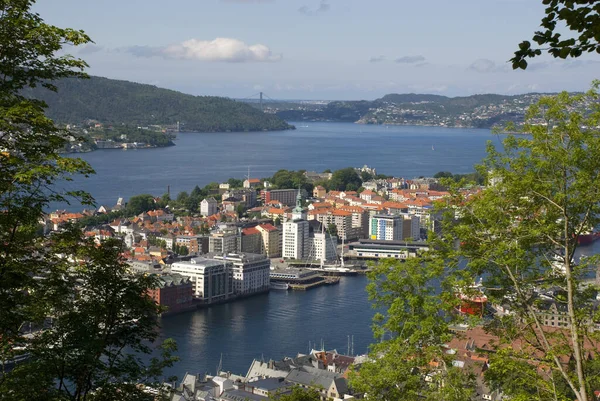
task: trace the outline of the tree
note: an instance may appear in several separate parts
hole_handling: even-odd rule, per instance
[[[274,398],[274,400],[285,401],[320,401],[321,399],[320,393],[316,390],[312,389],[306,389],[299,387],[293,387],[291,393],[287,394],[283,394]]]
[[[243,181],[239,179],[233,178],[229,178],[227,182],[230,186],[230,188],[239,188],[243,187]]]
[[[523,130],[531,136],[508,136],[499,151],[489,142],[488,156],[478,168],[479,176],[488,178],[488,186],[475,193],[463,190],[466,179],[456,183],[454,177],[445,179],[452,195],[437,206],[444,215],[442,234],[429,233],[430,250],[417,259],[400,262],[384,261],[375,266],[370,276],[369,293],[384,313],[375,318],[375,338],[386,338],[371,348],[372,359],[362,366],[352,383],[355,389],[379,400],[415,399],[417,394],[425,399],[470,399],[456,381],[463,375],[449,365],[450,360],[440,346],[450,337],[449,325],[459,318],[450,311],[458,305],[457,293],[470,295],[475,278],[483,278],[489,304],[507,306],[512,313],[504,316],[496,315],[484,325],[484,330],[497,337],[485,377],[487,384],[515,400],[566,400],[591,401],[595,390],[599,388],[600,333],[592,329],[600,319],[600,312],[592,301],[598,287],[580,285],[598,262],[599,256],[574,261],[579,237],[600,223],[600,133],[597,128],[600,122],[599,83],[595,83],[590,93],[571,96],[565,92],[553,97],[544,97],[528,110]],[[544,321],[543,301],[550,298],[567,312],[560,325],[548,327]],[[427,373],[435,383],[439,379],[438,386],[426,387],[421,379]],[[464,323],[480,325],[485,322],[467,319]],[[432,371],[430,361],[445,369]],[[462,390],[451,395],[445,392]]]
[[[142,194],[131,197],[126,206],[126,211],[129,216],[134,216],[155,209],[154,198],[151,194]]]
[[[46,267],[45,251],[36,237],[37,225],[50,201],[62,201],[75,198],[89,203],[91,199],[88,195],[78,191],[65,192],[56,184],[63,178],[69,179],[73,174],[93,174],[91,167],[81,160],[62,157],[59,152],[68,141],[68,134],[54,125],[44,114],[45,102],[24,97],[22,91],[39,85],[50,90],[54,89],[52,80],[68,77],[81,77],[85,62],[70,56],[57,56],[56,52],[65,44],[79,45],[89,42],[89,37],[80,31],[59,28],[45,24],[41,18],[30,11],[31,0],[0,2],[0,211],[0,242],[2,246],[0,250],[0,361],[9,360],[13,354],[13,344],[22,344],[21,328],[29,321],[43,321],[44,313],[37,300],[28,295],[39,288],[40,284],[34,277]],[[3,368],[0,377],[0,394],[7,378]]]
[[[334,223],[330,223],[327,227],[327,230],[331,236],[337,236],[338,232],[337,231],[337,227]]]
[[[30,12],[33,0],[5,0],[0,3],[0,150],[0,273],[0,399],[82,399],[93,389],[99,398],[112,390],[125,398],[139,391],[133,389],[135,380],[154,375],[160,367],[160,362],[144,368],[137,356],[125,355],[124,349],[143,351],[140,341],[152,340],[157,333],[146,325],[156,317],[156,307],[145,296],[147,282],[120,275],[125,266],[115,256],[122,252],[116,242],[100,245],[81,239],[80,231],[72,230],[46,238],[39,237],[38,224],[50,202],[76,200],[89,204],[94,200],[83,191],[66,191],[60,185],[61,180],[71,180],[73,175],[93,173],[92,167],[80,159],[62,157],[59,153],[69,141],[70,134],[58,128],[44,115],[45,103],[22,94],[28,89],[38,87],[53,91],[55,80],[63,78],[81,78],[86,63],[69,55],[56,55],[64,45],[81,45],[91,41],[82,31],[60,28],[46,24],[37,14]],[[140,316],[140,325],[131,324],[115,338],[111,326],[126,316]],[[5,363],[24,351],[34,356],[10,372]],[[47,329],[30,338],[23,336],[24,326]],[[53,324],[47,327],[49,315]]]
[[[369,275],[368,293],[376,308],[385,311],[375,315],[373,332],[378,343],[372,345],[370,351],[371,358],[350,375],[350,383],[355,392],[367,394],[369,400],[392,401],[410,401],[418,399],[469,401],[474,394],[473,377],[453,366],[454,355],[450,354],[444,346],[452,337],[449,327],[456,317],[453,312],[456,302],[452,278],[455,272],[446,272],[443,258],[434,252],[419,259],[413,258],[404,262],[393,259],[384,259],[374,266]],[[446,276],[440,286],[440,278]]]
[[[573,399],[589,401],[600,384],[597,374],[597,361],[600,355],[596,345],[600,339],[600,333],[591,329],[600,316],[591,301],[594,289],[580,285],[599,258],[575,260],[579,237],[600,223],[600,132],[597,128],[600,121],[600,108],[597,81],[590,92],[573,96],[563,93],[553,97],[545,97],[529,109],[523,131],[531,133],[531,137],[506,137],[502,151],[488,145],[488,157],[479,170],[490,177],[491,185],[476,196],[454,199],[460,217],[456,223],[447,227],[461,245],[459,254],[467,263],[465,270],[473,276],[485,277],[486,285],[496,289],[488,295],[492,304],[509,304],[515,315],[495,319],[487,328],[499,337],[500,351],[495,357],[487,376],[497,384],[508,367],[514,367],[524,360],[533,367],[514,371],[512,379],[527,382],[529,386],[505,386],[511,396],[532,399]],[[540,294],[552,291],[554,301],[566,311],[565,320],[558,328],[546,326],[542,318]],[[507,346],[519,342],[531,345],[518,350]]]
[[[600,1],[596,0],[542,0],[546,7],[545,16],[541,21],[541,30],[534,33],[533,40],[541,47],[533,48],[530,41],[524,41],[519,44],[519,48],[511,60],[514,69],[526,69],[528,65],[526,59],[540,56],[542,52],[546,52],[556,58],[579,57],[585,52],[595,52],[600,53],[600,12]],[[575,37],[563,38],[557,28],[564,25]]]
[[[171,366],[176,359],[171,353],[177,349],[172,341],[165,342],[161,348],[163,352],[162,357],[147,364],[139,356],[152,353],[151,344],[157,339],[156,318],[161,309],[147,294],[147,289],[157,287],[156,277],[149,275],[129,276],[128,267],[120,255],[125,250],[122,240],[110,239],[98,245],[92,239],[82,240],[81,231],[70,229],[62,233],[53,235],[51,247],[55,254],[69,255],[81,263],[76,269],[67,258],[54,258],[49,262],[54,266],[44,274],[44,283],[36,293],[36,297],[43,300],[48,312],[52,315],[52,327],[44,331],[33,339],[27,347],[32,357],[31,362],[17,365],[6,383],[14,395],[24,394],[27,400],[31,393],[40,394],[41,399],[60,399],[81,400],[93,394],[95,399],[115,399],[117,394],[125,393],[132,399],[142,399],[147,398],[136,385],[147,384],[160,389],[162,377],[162,368]]]
[[[329,181],[329,188],[332,190],[337,190],[341,191],[348,190],[356,190],[362,185],[362,181],[358,174],[354,168],[348,167],[348,168],[337,170],[332,174],[332,177]]]

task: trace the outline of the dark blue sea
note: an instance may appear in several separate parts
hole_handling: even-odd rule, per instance
[[[162,195],[170,185],[172,194],[233,177],[242,178],[250,171],[251,177],[266,177],[281,169],[302,169],[316,171],[369,165],[381,173],[409,178],[432,175],[439,171],[466,173],[474,171],[473,166],[485,156],[485,146],[488,139],[499,145],[500,138],[491,134],[489,130],[428,127],[368,126],[345,123],[298,123],[295,131],[244,133],[179,133],[175,147],[141,150],[104,150],[78,155],[89,162],[98,173],[88,179],[76,179],[66,185],[67,189],[83,189],[91,193],[100,205],[114,206],[118,197],[126,198],[139,193]],[[167,373],[182,377],[185,372],[215,372],[222,359],[222,369],[244,375],[253,359],[281,358],[307,352],[311,344],[348,353],[348,336],[353,336],[355,354],[365,353],[373,341],[370,324],[374,312],[367,298],[365,277],[346,277],[337,286],[323,287],[303,292],[273,292],[254,297],[193,312],[161,319],[161,335],[165,338],[172,337],[178,341],[181,361]],[[73,204],[70,209],[81,209]]]

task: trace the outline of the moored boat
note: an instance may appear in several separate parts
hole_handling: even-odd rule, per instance
[[[286,291],[289,289],[289,285],[288,283],[275,281],[271,281],[270,284],[270,289],[275,290],[282,290]]]

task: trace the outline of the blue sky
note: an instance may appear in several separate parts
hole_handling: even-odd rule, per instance
[[[527,71],[513,71],[508,63],[519,42],[531,38],[543,15],[541,0],[165,0],[39,0],[34,9],[48,22],[58,26],[82,29],[96,42],[83,48],[71,48],[68,52],[86,60],[90,64],[89,74],[152,84],[198,95],[214,95],[244,98],[262,90],[272,99],[374,99],[388,93],[433,93],[451,96],[487,93],[515,94],[535,91],[586,90],[594,78],[600,78],[600,56],[586,56],[576,60],[557,60],[547,57],[536,59]]]

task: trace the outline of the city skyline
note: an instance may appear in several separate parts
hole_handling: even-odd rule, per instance
[[[100,3],[70,0],[40,0],[34,8],[48,22],[57,26],[83,29],[96,43],[65,51],[88,61],[90,74],[151,84],[197,95],[212,95],[245,98],[261,90],[275,99],[374,99],[389,93],[431,93],[449,96],[458,96],[482,93],[514,94],[532,92],[580,91],[588,89],[600,61],[587,55],[575,60],[559,60],[546,56],[533,60],[526,71],[513,71],[509,61],[521,40],[530,39],[539,25],[544,9],[542,3],[517,0],[491,0],[484,3],[468,0],[450,4],[441,0],[424,3],[381,1],[374,2],[322,0],[225,0],[205,2],[177,1],[169,10],[156,0],[119,2],[107,0]]]

